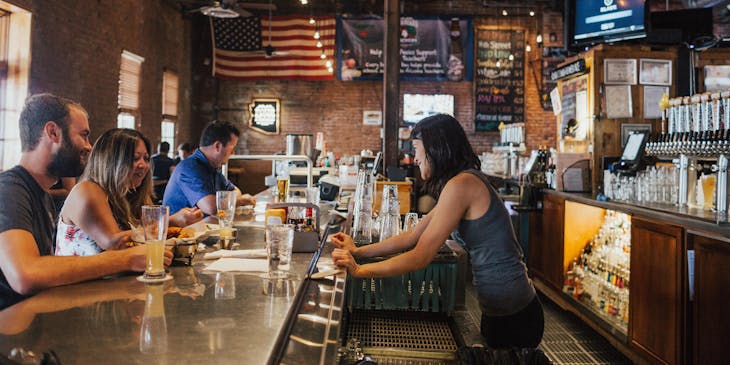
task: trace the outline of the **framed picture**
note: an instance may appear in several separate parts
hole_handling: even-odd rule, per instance
[[[377,110],[365,110],[367,111],[363,111],[363,124],[366,125],[378,126],[381,125],[381,120],[382,112]]]
[[[632,105],[631,85],[605,85],[605,102],[606,118],[610,119],[625,118],[631,118],[633,114]]]
[[[636,59],[604,59],[604,84],[637,84],[636,63]]]
[[[261,98],[259,99],[253,99],[249,106],[249,120],[248,124],[250,128],[261,133],[272,135],[280,133],[280,114],[281,112],[279,99],[269,98]]]
[[[669,87],[665,86],[655,86],[647,85],[643,87],[643,115],[644,119],[656,119],[661,118],[662,112],[659,106],[659,102],[664,94],[669,94]]]
[[[621,144],[622,148],[625,147],[627,141],[630,134],[637,131],[645,131],[651,133],[652,129],[652,125],[650,123],[644,124],[637,124],[625,123],[621,125]]]
[[[672,60],[654,59],[640,59],[640,83],[648,85],[657,85],[670,86],[672,82]]]
[[[730,65],[709,65],[704,67],[704,79],[705,91],[713,91],[724,90],[730,88]]]

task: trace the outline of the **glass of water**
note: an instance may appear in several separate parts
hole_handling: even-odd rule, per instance
[[[294,225],[288,224],[281,225],[269,225],[266,229],[266,249],[268,265],[268,272],[262,275],[263,278],[269,279],[288,278],[291,261],[294,232]]]

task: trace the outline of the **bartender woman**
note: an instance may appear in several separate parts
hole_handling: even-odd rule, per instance
[[[481,332],[490,348],[536,348],[542,339],[544,324],[543,310],[522,259],[523,253],[518,243],[507,211],[496,192],[480,169],[480,161],[474,152],[459,121],[448,115],[440,114],[425,118],[416,125],[411,134],[416,155],[415,160],[426,183],[426,191],[438,200],[433,210],[412,230],[371,245],[356,247],[351,237],[342,233],[333,236],[333,241],[338,247],[332,254],[335,264],[347,270],[349,275],[366,278],[391,277],[424,268],[433,260],[443,242],[453,233],[458,242],[469,252],[474,281],[482,313]],[[383,261],[359,265],[354,259],[391,255],[401,253]]]

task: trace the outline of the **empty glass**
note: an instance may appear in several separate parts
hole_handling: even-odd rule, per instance
[[[262,275],[263,278],[273,279],[278,278],[287,278],[289,275],[292,251],[294,231],[294,225],[288,224],[270,225],[266,227],[266,247],[268,266],[268,273]]]
[[[382,241],[388,238],[396,235],[400,233],[400,207],[398,197],[397,185],[383,185],[383,191],[381,203],[380,220],[381,218],[380,235],[379,240]]]
[[[362,169],[358,174],[356,189],[354,199],[353,221],[354,221],[352,234],[355,244],[359,246],[372,243],[372,213],[374,193],[374,188],[375,184],[372,175]]]
[[[403,227],[403,231],[409,231],[413,229],[418,224],[419,220],[418,214],[416,213],[407,213],[404,220]]]
[[[235,277],[233,273],[219,272],[216,274],[214,296],[216,300],[236,299],[236,294]]]

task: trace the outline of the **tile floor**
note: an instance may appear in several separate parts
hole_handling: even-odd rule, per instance
[[[571,313],[563,310],[545,297],[541,297],[545,315],[545,332],[540,347],[554,364],[568,364],[572,365],[587,364],[609,364],[614,365],[631,364],[630,360],[613,347],[601,336]],[[484,344],[479,333],[480,313],[472,285],[467,285],[466,292],[466,310],[454,312],[454,319],[464,340],[467,345]]]

